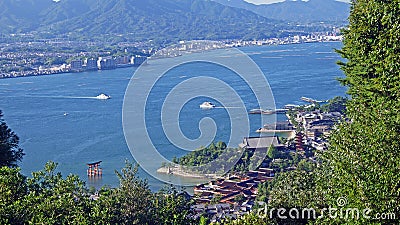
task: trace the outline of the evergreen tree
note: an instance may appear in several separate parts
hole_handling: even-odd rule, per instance
[[[346,103],[348,99],[344,97],[338,96],[337,96],[332,99],[329,100],[327,104],[321,106],[321,110],[327,112],[336,112],[345,113],[346,107]]]
[[[158,192],[154,194],[154,205],[156,209],[154,217],[155,218],[153,223],[158,224],[172,225],[175,224],[193,224],[196,222],[190,208],[193,203],[190,199],[188,193],[182,190],[178,190],[176,187],[171,185],[165,187]]]
[[[12,167],[16,167],[18,161],[21,161],[24,154],[22,149],[19,146],[19,137],[8,127],[3,118],[3,115],[1,109],[0,112],[0,167],[5,166]]]
[[[115,190],[114,194],[111,195],[111,198],[117,200],[113,205],[114,209],[114,216],[118,215],[116,221],[111,221],[112,223],[116,222],[120,224],[151,224],[154,218],[155,208],[153,204],[153,195],[151,191],[148,186],[147,180],[140,179],[137,175],[138,169],[138,165],[133,165],[127,161],[125,166],[121,172],[115,171],[120,181],[120,187]]]
[[[352,6],[348,29],[344,31],[344,46],[339,52],[347,61],[339,64],[347,77],[340,81],[349,88],[348,93],[351,97],[347,104],[346,114],[349,120],[343,121],[330,138],[330,147],[324,156],[326,160],[323,165],[326,178],[320,181],[320,188],[325,194],[328,205],[332,207],[357,208],[360,212],[360,218],[336,218],[336,223],[368,224],[375,223],[383,223],[398,224],[400,217],[400,106],[400,38],[400,5],[398,0],[357,0],[352,2]],[[383,214],[397,213],[397,220],[375,220],[377,213]],[[363,209],[371,209],[367,216],[361,214]],[[339,198],[346,198],[345,202],[337,202]],[[333,222],[330,217],[329,224]]]
[[[272,145],[268,148],[267,155],[270,159],[274,159],[279,158],[280,155],[278,150]]]

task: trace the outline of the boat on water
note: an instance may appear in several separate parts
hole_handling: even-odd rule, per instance
[[[273,110],[269,110],[257,109],[253,109],[249,111],[249,114],[263,114],[268,115],[273,114],[276,112]]]
[[[263,114],[264,110],[260,109],[253,109],[249,111],[249,114]]]
[[[203,102],[200,106],[201,109],[210,109],[215,107],[215,105],[210,102]]]
[[[268,110],[258,109],[253,109],[249,111],[249,114],[262,114],[266,115],[277,114],[283,114],[287,112],[289,110],[285,109],[278,109],[274,110],[266,109]]]
[[[275,113],[275,110],[266,109],[268,110],[264,110],[263,109],[262,114],[267,115],[271,115]]]
[[[96,99],[105,100],[109,99],[112,97],[103,93],[102,93],[95,97]]]

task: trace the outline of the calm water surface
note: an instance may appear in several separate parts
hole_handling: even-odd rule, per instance
[[[134,161],[125,142],[122,127],[122,106],[125,90],[134,72],[134,67],[115,70],[91,72],[0,80],[0,107],[8,124],[19,136],[26,155],[20,164],[25,174],[42,169],[45,163],[50,160],[59,163],[59,170],[64,174],[78,174],[91,185],[98,187],[105,184],[115,186],[119,183],[113,172],[122,168],[126,159]],[[293,45],[252,47],[240,48],[254,60],[265,74],[273,91],[277,108],[281,108],[286,104],[302,104],[300,97],[305,96],[317,99],[328,99],[338,95],[345,95],[346,88],[340,86],[335,78],[344,76],[335,62],[341,58],[334,52],[334,48],[340,48],[342,43],[317,43]],[[239,78],[226,69],[201,63],[177,67],[166,74],[149,98],[148,114],[154,114],[154,120],[148,120],[153,140],[164,156],[171,158],[185,153],[173,148],[159,130],[159,111],[163,98],[173,86],[190,77],[201,75],[213,76],[227,82],[240,94],[248,109],[257,107],[256,101]],[[180,117],[180,124],[182,131],[187,137],[194,138],[199,136],[198,122],[206,116],[214,119],[218,126],[216,140],[228,141],[230,128],[229,119],[224,108],[206,111],[198,109],[198,105],[206,99],[199,98],[189,102],[182,110]],[[102,159],[103,177],[99,180],[89,180],[86,175],[86,163]],[[159,189],[163,184],[141,171],[140,176],[148,179],[152,189]],[[252,131],[260,127],[259,117],[250,117]],[[104,101],[91,98],[101,93],[111,95],[112,99]],[[257,135],[253,132],[249,135]],[[64,116],[65,111],[68,115]]]

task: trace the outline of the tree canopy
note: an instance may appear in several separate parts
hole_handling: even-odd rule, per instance
[[[316,208],[318,217],[322,212],[317,209],[332,207],[344,211],[342,215],[326,215],[314,220],[276,221],[280,224],[400,224],[400,216],[400,100],[400,2],[396,0],[353,0],[352,4],[348,28],[344,30],[344,47],[338,51],[346,61],[339,63],[346,76],[340,80],[342,84],[348,87],[348,93],[350,97],[345,104],[346,118],[337,125],[329,138],[329,147],[327,151],[322,153],[316,168],[299,164],[297,170],[279,174],[275,181],[270,185],[270,199],[269,206],[307,208],[311,206]],[[326,106],[341,109],[345,99],[337,99]],[[253,217],[249,216],[242,224],[264,224],[260,221],[247,222]]]
[[[120,180],[120,186],[115,188],[104,187],[95,193],[90,192],[86,187],[83,181],[76,175],[70,175],[63,177],[61,173],[56,172],[57,164],[53,162],[48,162],[43,170],[32,173],[32,178],[22,175],[19,168],[0,167],[0,224],[191,224],[195,223],[190,208],[191,203],[184,191],[180,191],[174,187],[166,187],[159,192],[153,193],[148,187],[147,181],[138,178],[137,173],[138,167],[129,163],[117,174]]]
[[[19,147],[19,138],[7,125],[3,118],[3,115],[1,109],[0,112],[0,167],[5,166],[12,167],[16,167],[18,161],[21,161],[24,155],[22,148]]]
[[[326,112],[336,112],[345,113],[346,109],[346,103],[348,99],[346,97],[338,96],[337,96],[332,99],[328,100],[328,103],[324,105],[321,106],[321,110],[325,111]]]
[[[348,200],[345,208],[372,209],[371,218],[364,218],[349,220],[355,224],[377,223],[373,216],[379,213],[396,213],[400,216],[400,153],[399,149],[400,137],[400,38],[400,5],[398,0],[357,0],[352,3],[349,28],[344,31],[344,47],[338,52],[348,61],[339,63],[346,76],[341,82],[349,88],[348,93],[351,97],[347,104],[347,116],[350,122],[343,122],[330,137],[330,147],[324,156],[326,160],[324,164],[327,174],[326,180],[321,182],[321,186],[326,195],[327,203],[333,207],[337,206],[337,199],[344,197]],[[345,220],[337,219],[339,223]]]

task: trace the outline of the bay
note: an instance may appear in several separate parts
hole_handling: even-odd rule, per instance
[[[123,69],[20,78],[0,80],[0,108],[7,123],[18,135],[26,155],[20,164],[23,173],[27,175],[42,168],[47,161],[52,160],[59,164],[58,170],[64,175],[77,174],[91,186],[99,187],[103,185],[118,186],[118,180],[113,171],[123,168],[125,160],[134,160],[126,144],[122,126],[122,108],[125,91],[130,80],[135,71],[134,67]],[[264,73],[271,87],[277,108],[281,108],[286,104],[303,104],[300,98],[304,96],[322,100],[345,95],[346,89],[340,85],[336,78],[344,76],[336,62],[341,59],[333,50],[341,47],[341,43],[319,43],[273,46],[255,46],[239,48],[252,58]],[[162,99],[173,87],[188,78],[200,75],[214,76],[227,82],[240,94],[248,110],[257,107],[254,98],[237,76],[231,75],[229,70],[200,63],[178,67],[169,71],[154,90],[154,97],[149,96],[148,116],[152,119],[147,120],[155,144],[166,158],[186,154],[171,146],[159,127],[159,116]],[[187,103],[182,110],[179,121],[183,133],[190,138],[197,138],[200,134],[198,127],[199,121],[205,117],[211,117],[216,123],[218,128],[215,140],[228,141],[230,128],[229,119],[224,109],[204,111],[199,109],[198,104],[208,99],[197,98]],[[89,179],[86,175],[86,163],[102,160],[103,175],[101,179]],[[141,171],[138,175],[149,180],[150,187],[154,190],[158,189],[164,184]],[[260,120],[256,116],[250,117],[252,136],[257,135],[254,131],[260,127]],[[92,98],[101,93],[105,93],[113,97],[104,101]],[[279,116],[280,121],[285,118]]]

